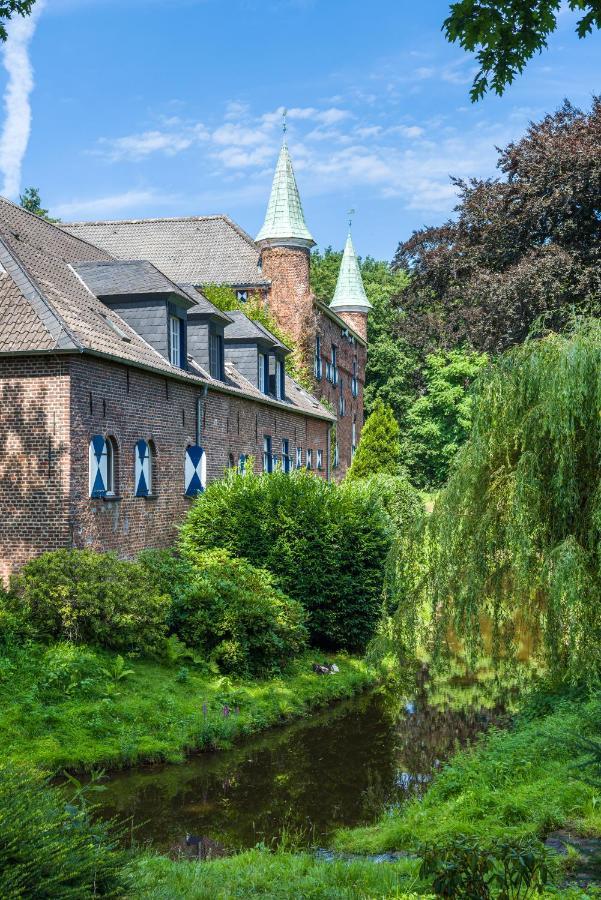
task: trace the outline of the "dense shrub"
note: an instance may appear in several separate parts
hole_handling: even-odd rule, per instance
[[[89,897],[124,897],[128,892],[122,872],[126,854],[118,850],[106,824],[92,824],[84,809],[65,804],[65,799],[57,789],[50,786],[39,776],[0,763],[0,896],[5,900],[18,900],[25,897],[82,900]]]
[[[11,581],[10,594],[3,597],[4,613],[17,617],[29,636],[40,641],[57,640],[98,645],[110,649],[156,653],[162,649],[171,599],[156,589],[147,571],[137,563],[121,561],[113,553],[96,553],[91,551],[61,550],[44,554],[29,563]]]
[[[401,470],[401,453],[400,430],[391,407],[378,398],[374,403],[373,410],[369,416],[362,430],[360,442],[347,475],[347,479],[356,479],[379,473],[387,473],[391,475],[399,475]]]
[[[380,613],[385,563],[394,534],[389,518],[380,505],[361,488],[355,490],[351,483],[343,489],[299,470],[288,475],[278,471],[268,476],[230,474],[226,479],[211,484],[192,506],[182,530],[181,551],[193,562],[198,553],[210,548],[223,547],[274,574],[282,590],[289,596],[301,602],[309,614],[309,626],[312,643],[326,647],[354,650],[363,649],[372,635]]]
[[[173,608],[173,629],[180,639],[216,663],[222,672],[239,675],[266,675],[285,668],[288,662],[306,646],[307,632],[304,624],[306,615],[302,605],[283,594],[274,584],[272,576],[264,570],[256,568],[244,559],[233,559],[226,550],[214,550],[197,554],[192,580],[188,582],[186,590],[178,589]]]

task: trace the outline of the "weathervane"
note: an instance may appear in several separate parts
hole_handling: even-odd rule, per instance
[[[284,135],[286,135],[287,129],[287,110],[285,107],[282,112],[282,130]]]
[[[352,219],[356,212],[357,211],[353,208],[348,211],[349,220],[348,225],[349,223],[349,232],[352,228]]]

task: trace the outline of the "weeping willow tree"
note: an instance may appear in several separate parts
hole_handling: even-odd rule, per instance
[[[601,673],[601,321],[579,322],[568,335],[551,334],[513,349],[481,375],[475,390],[471,438],[458,454],[448,483],[414,545],[412,572],[403,571],[404,593],[396,620],[399,639],[408,644],[419,604],[428,604],[433,642],[441,646],[452,631],[476,652],[481,648],[483,621],[492,623],[495,652],[504,656],[514,648],[518,632],[526,628],[538,638],[538,649],[550,671],[573,680],[597,678]]]

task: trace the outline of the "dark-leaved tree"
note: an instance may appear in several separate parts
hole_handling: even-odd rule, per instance
[[[6,41],[8,35],[5,22],[11,19],[16,14],[23,16],[30,15],[36,0],[0,0],[0,41]]]
[[[546,48],[549,35],[555,31],[563,0],[460,0],[451,4],[449,17],[445,20],[443,28],[449,41],[457,42],[468,51],[476,51],[476,58],[480,68],[474,80],[471,91],[471,101],[479,100],[490,87],[498,94],[502,94],[535,54]],[[601,3],[597,0],[568,0],[567,5],[572,11],[582,12],[582,17],[577,21],[576,32],[581,39],[592,31],[593,27],[601,28]]]
[[[19,199],[20,205],[26,210],[52,223],[58,223],[60,219],[52,218],[49,214],[49,210],[42,207],[39,189],[35,187],[29,187],[24,190]]]
[[[568,101],[555,113],[530,126],[525,136],[501,150],[498,165],[504,177],[493,180],[455,180],[460,195],[456,219],[439,226],[422,229],[398,247],[394,263],[398,270],[409,271],[412,277],[402,296],[403,315],[397,319],[397,335],[422,353],[462,346],[495,354],[525,339],[538,319],[554,329],[562,329],[575,312],[601,315],[601,97],[596,97],[589,113],[574,108]]]

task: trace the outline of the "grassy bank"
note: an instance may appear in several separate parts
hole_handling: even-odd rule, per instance
[[[226,748],[242,737],[309,713],[313,709],[360,692],[375,682],[377,674],[362,661],[345,655],[330,657],[339,665],[340,674],[320,677],[311,672],[311,663],[322,656],[311,653],[293,662],[285,676],[265,681],[235,681],[183,666],[170,666],[147,660],[120,660],[115,654],[61,645],[51,648],[32,645],[0,657],[0,728],[4,760],[36,765],[51,773],[64,769],[85,770],[94,767],[123,767],[146,761],[181,761],[187,753],[197,750]]]
[[[314,900],[360,900],[370,898],[396,898],[400,900],[415,900],[432,896],[425,885],[419,883],[416,862],[403,861],[392,864],[377,864],[365,861],[322,861],[307,853],[269,852],[258,850],[251,850],[231,858],[203,864],[174,862],[161,857],[141,857],[133,866],[134,881],[139,892],[137,896],[157,900],[171,900],[175,897],[185,900],[224,900],[235,897],[254,898],[310,898]]]
[[[399,811],[393,812],[373,826],[338,832],[335,842],[336,848],[358,852],[377,852],[383,850],[410,848],[419,842],[451,838],[460,833],[473,835],[485,842],[496,837],[536,835],[540,837],[559,827],[569,827],[582,834],[601,834],[601,786],[596,788],[584,782],[578,764],[584,755],[578,743],[579,737],[599,735],[601,731],[601,693],[588,700],[551,700],[547,711],[523,713],[511,730],[490,732],[476,748],[458,753],[435,780],[423,799],[411,802]]]

